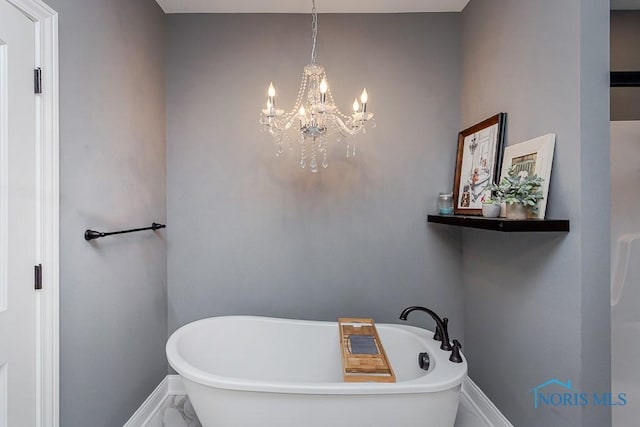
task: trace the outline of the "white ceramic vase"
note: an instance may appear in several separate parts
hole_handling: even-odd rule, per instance
[[[499,216],[500,214],[501,208],[500,204],[483,204],[482,207],[482,211],[483,217],[491,218],[495,218]]]

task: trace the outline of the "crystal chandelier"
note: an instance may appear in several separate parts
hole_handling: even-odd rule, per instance
[[[323,168],[327,168],[327,145],[330,135],[340,142],[346,140],[347,158],[356,154],[355,145],[349,138],[360,133],[365,133],[368,122],[375,126],[372,113],[367,112],[368,95],[365,88],[360,97],[360,103],[355,99],[353,105],[353,114],[348,116],[341,112],[334,101],[324,68],[316,63],[317,19],[315,0],[312,0],[312,41],[311,64],[305,66],[296,102],[289,112],[277,108],[274,84],[269,84],[266,108],[262,110],[260,121],[264,128],[275,138],[278,156],[284,152],[284,143],[287,137],[287,131],[297,132],[300,148],[300,167],[305,168],[308,160],[309,170],[315,174],[318,170],[318,158],[322,157],[321,164]]]

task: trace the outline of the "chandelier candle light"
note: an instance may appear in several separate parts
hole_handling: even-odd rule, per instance
[[[300,145],[300,167],[305,169],[307,162],[307,145],[311,152],[309,163],[310,171],[316,173],[318,169],[318,156],[322,156],[322,167],[327,169],[327,137],[334,134],[338,142],[366,131],[366,125],[371,122],[375,128],[372,113],[367,112],[368,95],[365,88],[360,97],[360,103],[355,99],[353,105],[353,114],[348,116],[342,113],[335,104],[329,86],[324,68],[316,63],[317,19],[315,0],[312,0],[312,41],[311,64],[305,66],[296,102],[289,113],[276,107],[276,92],[272,82],[269,86],[267,92],[268,97],[266,107],[262,111],[260,122],[263,126],[276,140],[278,157],[284,152],[284,141],[286,137],[286,132],[291,129],[297,131]],[[355,144],[347,142],[347,157],[355,156]]]

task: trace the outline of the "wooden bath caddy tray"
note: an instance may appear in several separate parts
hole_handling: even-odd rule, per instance
[[[345,382],[379,382],[392,383],[396,382],[395,374],[387,357],[372,318],[338,318],[342,356],[343,376]]]

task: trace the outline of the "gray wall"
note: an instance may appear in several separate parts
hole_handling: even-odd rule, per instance
[[[460,14],[320,15],[318,62],[326,67],[335,98],[345,112],[366,84],[370,108],[378,117],[377,127],[363,137],[354,161],[346,161],[344,148],[331,147],[329,168],[314,175],[298,167],[298,151],[277,159],[273,141],[259,129],[258,114],[266,99],[266,88],[273,79],[281,107],[293,105],[303,67],[309,62],[311,44],[309,15],[172,15],[168,17],[168,121],[168,221],[169,332],[195,319],[225,314],[247,314],[333,320],[340,316],[372,316],[379,321],[396,322],[401,309],[412,304],[426,305],[451,318],[453,337],[462,336],[462,314],[459,231],[426,224],[426,212],[435,210],[437,193],[451,188],[457,131],[460,123],[461,34]],[[410,321],[433,328],[433,324],[417,314]]]
[[[638,159],[640,159],[640,121],[630,121],[626,122],[611,122],[611,253],[612,267],[616,268],[615,260],[619,256],[618,252],[619,238],[624,234],[633,234],[640,233],[640,222],[637,214],[640,210],[640,193],[637,188],[638,180]],[[619,270],[613,274],[623,272]]]
[[[122,425],[166,375],[164,348],[166,338],[166,249],[162,233],[147,232],[102,239],[89,244],[82,237],[85,229],[112,230],[166,221],[166,165],[164,71],[164,14],[153,0],[130,1],[126,0],[49,0],[50,5],[60,13],[60,167],[61,171],[60,254],[60,339],[61,427],[110,427]]]
[[[548,206],[547,217],[570,219],[572,231],[567,234],[512,235],[470,230],[463,233],[463,265],[466,353],[470,361],[470,375],[516,426],[566,425],[603,426],[611,424],[608,409],[550,408],[534,409],[530,389],[552,378],[571,380],[577,389],[589,392],[605,392],[610,389],[609,350],[609,214],[606,208],[592,209],[593,195],[605,195],[609,192],[608,95],[608,3],[596,0],[545,1],[473,0],[463,12],[463,38],[464,60],[462,94],[462,127],[471,125],[499,111],[509,112],[506,144],[510,145],[548,133],[558,133]]]
[[[640,11],[611,11],[611,71],[640,71],[640,35]],[[611,88],[611,120],[640,120],[640,87],[632,88]]]
[[[472,376],[516,425],[608,425],[608,411],[533,410],[529,388],[550,378],[569,379],[586,391],[608,390],[608,244],[608,213],[586,209],[593,195],[608,193],[607,55],[608,11],[596,0],[513,2],[506,0],[473,0],[462,14],[330,15],[320,16],[319,63],[326,66],[334,94],[345,111],[365,83],[379,126],[362,138],[355,161],[345,161],[343,150],[332,150],[329,169],[314,175],[297,167],[297,152],[279,160],[269,136],[259,133],[257,118],[269,80],[277,85],[280,105],[291,105],[311,46],[308,15],[171,15],[165,19],[155,2],[49,0],[60,13],[61,86],[61,426],[120,426],[166,374],[165,334],[194,319],[223,314],[250,314],[332,320],[341,315],[372,316],[379,321],[395,321],[400,309],[409,304],[428,305],[451,318],[452,336],[463,338]],[[436,194],[451,187],[457,131],[499,111],[509,112],[507,143],[515,143],[549,132],[558,133],[548,215],[572,219],[572,233],[559,235],[509,235],[425,225],[425,213],[435,209]],[[162,232],[129,235],[87,243],[81,237],[85,228],[112,229],[164,220],[167,213],[168,256]],[[165,92],[168,145],[165,156]],[[420,325],[432,327],[425,319],[410,319]]]

